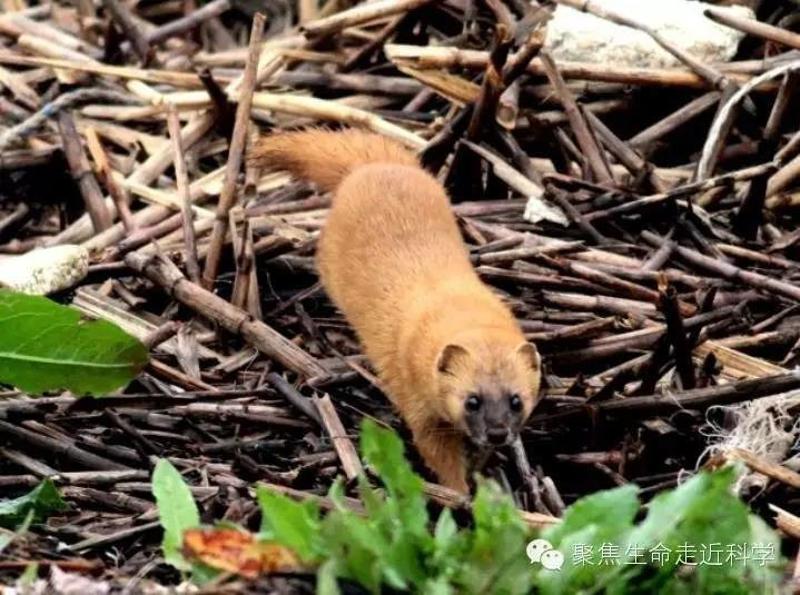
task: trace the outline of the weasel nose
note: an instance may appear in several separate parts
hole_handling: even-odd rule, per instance
[[[487,438],[490,443],[494,445],[500,445],[504,444],[507,440],[508,436],[508,430],[504,428],[496,428],[487,430]]]

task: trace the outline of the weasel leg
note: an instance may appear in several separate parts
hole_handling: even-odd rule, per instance
[[[466,466],[464,454],[463,437],[455,430],[446,429],[435,425],[412,429],[415,445],[429,468],[435,473],[442,485],[468,495],[469,489],[466,478]]]

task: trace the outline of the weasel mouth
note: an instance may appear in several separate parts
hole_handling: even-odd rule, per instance
[[[488,450],[509,445],[516,439],[518,433],[510,428],[498,428],[488,430],[481,432],[469,432],[467,436],[472,445],[482,450]]]

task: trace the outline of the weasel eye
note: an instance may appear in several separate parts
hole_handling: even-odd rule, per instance
[[[523,404],[521,398],[517,395],[512,395],[510,398],[509,405],[512,411],[517,412],[521,411]]]
[[[482,404],[482,400],[479,396],[475,395],[470,395],[465,402],[465,406],[468,411],[474,412],[480,409]]]

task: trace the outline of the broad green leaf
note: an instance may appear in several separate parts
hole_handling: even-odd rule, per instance
[[[611,576],[629,570],[631,567],[598,564],[602,544],[610,543],[618,547],[625,541],[628,532],[632,529],[635,516],[640,507],[635,486],[629,485],[592,494],[577,501],[567,509],[562,522],[548,529],[541,535],[564,555],[564,565],[560,571],[553,571],[537,566],[535,581],[543,593],[559,593],[591,587],[600,581],[609,580]],[[591,563],[583,564],[587,558]]]
[[[8,528],[15,528],[26,520],[30,514],[28,524],[41,522],[51,513],[67,509],[67,504],[61,497],[54,483],[49,479],[45,479],[35,488],[23,496],[13,499],[0,501],[0,526]]]
[[[313,501],[299,502],[262,486],[257,486],[256,494],[262,515],[261,532],[268,534],[279,543],[293,550],[303,561],[308,562],[316,560],[321,553],[319,548],[320,518],[320,512],[318,507]]]
[[[778,539],[758,518],[751,514],[747,506],[730,491],[737,473],[732,466],[713,473],[701,472],[675,489],[658,495],[650,504],[647,517],[630,535],[630,542],[650,545],[662,544],[675,553],[665,562],[655,566],[656,573],[641,584],[643,588],[669,593],[690,592],[748,593],[761,591],[763,587],[776,579],[776,564],[780,559]],[[702,559],[703,551],[713,545],[721,551],[722,565],[697,564],[693,573],[677,573],[678,569],[687,565],[678,563],[678,554],[697,563]],[[756,544],[770,544],[775,554],[769,564],[753,564],[744,559],[744,554]],[[742,551],[742,559],[726,561],[728,554]],[[624,592],[624,585],[618,581],[616,592]]]
[[[57,304],[43,297],[24,295],[0,289],[0,383],[13,385],[27,392],[36,393],[65,388],[77,394],[102,393],[122,387],[132,380],[148,361],[148,350],[137,340],[107,321],[83,321],[77,310]]]
[[[198,509],[190,490],[181,475],[167,459],[159,459],[155,467],[152,478],[152,491],[156,501],[160,522],[164,530],[162,545],[165,560],[170,564],[181,570],[188,570],[192,567],[184,558],[181,552],[184,530],[200,527],[200,517]]]
[[[557,524],[545,531],[542,537],[550,541],[554,546],[561,545],[564,540],[576,532],[584,530],[588,527],[596,527],[598,538],[604,539],[620,536],[633,525],[633,520],[640,506],[637,497],[637,487],[630,485],[621,487],[595,493],[580,499],[570,506],[566,512],[562,522]]]

